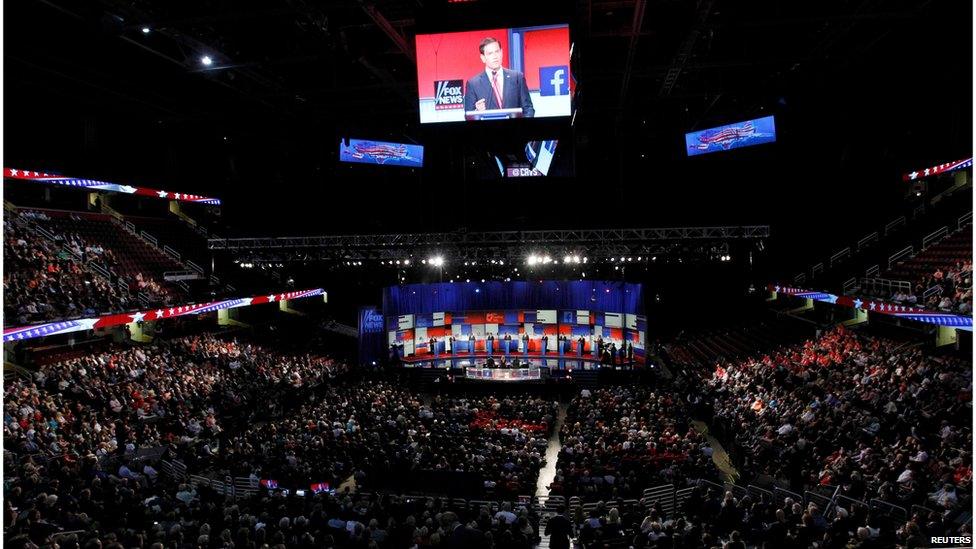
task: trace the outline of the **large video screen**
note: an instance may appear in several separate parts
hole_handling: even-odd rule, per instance
[[[541,141],[530,141],[520,150],[505,154],[501,153],[494,155],[500,177],[535,177],[548,175],[557,150],[558,140],[543,140]]]
[[[693,156],[769,143],[776,142],[774,115],[761,118],[730,124],[686,134],[686,148],[688,156]]]
[[[414,167],[422,167],[424,149],[423,145],[418,145],[346,138],[339,143],[339,159],[343,162]]]
[[[489,29],[474,31],[416,35],[420,122],[425,123],[570,116],[573,84],[570,73],[570,45],[568,24],[545,26]]]

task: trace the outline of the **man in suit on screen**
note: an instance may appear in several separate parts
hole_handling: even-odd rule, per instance
[[[480,58],[486,68],[467,81],[465,88],[464,104],[465,111],[482,111],[492,109],[522,107],[522,117],[533,117],[535,112],[523,73],[501,67],[502,49],[499,41],[491,36],[482,40],[479,46]]]

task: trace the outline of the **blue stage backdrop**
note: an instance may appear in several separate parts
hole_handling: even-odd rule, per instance
[[[416,284],[384,288],[381,317],[386,338],[381,344],[373,338],[377,320],[363,312],[360,319],[361,357],[365,362],[375,356],[398,356],[411,361],[440,357],[506,355],[520,353],[525,357],[574,356],[590,360],[599,359],[598,344],[603,343],[622,349],[632,346],[633,358],[639,362],[643,360],[646,341],[647,321],[643,314],[642,285],[603,281],[549,281],[527,282],[508,282]]]
[[[362,307],[359,313],[359,352],[360,364],[368,365],[374,362],[380,362],[386,357],[383,351],[386,346],[386,335],[384,329],[384,323],[382,315],[375,307]]]
[[[383,315],[387,317],[408,314],[431,313],[442,311],[470,311],[504,309],[570,309],[619,312],[633,314],[643,314],[642,285],[604,281],[553,281],[531,282],[517,281],[509,282],[414,284],[388,287],[383,292]]]

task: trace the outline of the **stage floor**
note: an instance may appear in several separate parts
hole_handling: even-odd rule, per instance
[[[595,358],[550,355],[530,354],[528,355],[517,355],[521,367],[542,367],[561,370],[571,370],[575,369],[590,370],[600,369],[602,364]],[[446,368],[484,367],[488,357],[487,353],[477,353],[473,355],[453,356],[431,356],[411,357],[401,360],[403,367],[432,368]],[[643,367],[643,361],[635,357],[634,363],[603,365],[604,368],[630,369]],[[499,355],[492,355],[497,365],[503,357]],[[510,365],[516,355],[509,355],[506,359]]]

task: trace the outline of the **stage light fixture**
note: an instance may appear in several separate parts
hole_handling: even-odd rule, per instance
[[[405,259],[403,263],[405,265],[409,265],[410,263],[409,259]]]
[[[487,282],[486,281],[486,280],[482,278],[481,281],[483,283]]]
[[[422,264],[427,264],[427,259],[422,259]]]
[[[504,260],[499,260],[498,264],[500,265],[504,265]]]
[[[569,263],[572,261],[572,257],[568,255],[565,255],[563,259],[563,263]]]
[[[205,66],[210,66],[213,64],[213,60],[209,55],[205,55],[200,58],[200,60],[201,64]]]
[[[143,34],[149,34],[151,30],[149,27],[145,27],[144,25],[141,30]]]
[[[465,281],[466,283],[470,283],[470,279],[466,279]]]

